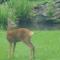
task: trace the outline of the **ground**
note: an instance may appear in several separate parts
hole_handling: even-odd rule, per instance
[[[60,31],[58,30],[54,30],[56,31],[34,31],[34,35],[32,37],[32,43],[34,44],[35,48],[36,52],[35,50],[35,54],[36,60],[60,60]],[[20,42],[21,43],[17,43],[15,54],[15,56],[14,60],[28,60],[29,58],[29,49],[24,43]],[[8,52],[7,54],[8,50],[8,42],[6,38],[6,31],[0,31],[0,60],[8,60],[8,56],[7,58]]]

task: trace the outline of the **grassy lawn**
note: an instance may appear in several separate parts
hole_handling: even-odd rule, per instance
[[[35,46],[36,52],[35,50],[36,55],[35,53],[36,59],[37,60],[60,60],[60,31],[34,31],[35,33],[32,37],[32,41]],[[17,43],[15,54],[15,56],[14,60],[28,60],[29,58],[29,49],[24,43],[20,42],[21,43]],[[8,42],[6,38],[6,31],[0,31],[0,60],[8,60],[7,55],[8,55],[7,50],[8,52]]]

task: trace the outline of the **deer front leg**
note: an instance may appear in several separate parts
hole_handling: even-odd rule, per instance
[[[12,53],[12,57],[14,57],[15,48],[16,46],[16,42],[13,43]]]
[[[9,49],[8,56],[9,60],[11,60],[14,56],[15,49],[16,43],[9,43]]]
[[[11,55],[12,51],[11,53],[12,47],[12,43],[9,42],[9,46],[8,53],[8,59],[11,60]]]

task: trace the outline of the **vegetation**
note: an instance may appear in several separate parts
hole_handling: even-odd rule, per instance
[[[35,47],[36,52],[35,50],[35,52],[36,60],[60,60],[60,31],[56,30],[57,31],[34,31],[35,34],[32,36],[32,41]],[[16,47],[14,60],[29,60],[29,56],[28,55],[30,50],[29,49],[24,43],[20,42],[19,44],[18,42]],[[0,60],[8,60],[8,56],[7,58],[8,54],[7,51],[8,53],[8,46],[9,48],[8,42],[6,38],[6,31],[0,31]]]
[[[9,16],[13,19],[11,20],[17,21],[19,18],[19,21],[21,21],[25,22],[26,20],[29,21],[33,22],[34,21],[35,23],[35,20],[31,18],[34,17],[36,16],[35,12],[34,14],[32,10],[35,9],[33,8],[40,4],[41,5],[47,2],[48,4],[48,8],[45,10],[44,10],[50,18],[51,17],[55,14],[52,13],[55,13],[55,9],[57,9],[52,6],[54,6],[53,3],[54,0],[8,0],[4,1],[6,0],[1,0],[0,9],[0,60],[8,60],[8,52],[7,54],[8,50],[8,42],[6,38],[6,31],[3,29],[6,29],[7,25],[7,19]],[[34,31],[34,35],[32,37],[32,41],[35,47],[36,53],[35,58],[36,56],[36,60],[60,60],[60,31],[58,30],[50,31],[52,30],[48,31],[36,31],[38,30]],[[28,59],[29,49],[28,48],[24,43],[20,42],[21,43],[17,43],[15,54],[15,56],[14,60],[28,60],[29,58]],[[59,22],[59,25],[60,23],[60,14],[59,16],[57,15],[59,18],[59,19],[56,19],[56,22]],[[48,20],[48,25],[50,23],[51,25],[51,22],[53,19],[49,21]],[[43,21],[44,21],[46,17],[45,17]],[[38,19],[41,20],[41,19],[42,18]],[[43,29],[42,27],[44,26],[40,27]],[[35,27],[37,26],[36,24]],[[59,26],[57,27],[60,27],[60,25]],[[45,26],[44,27],[46,30]]]
[[[6,25],[7,25],[7,18],[8,18],[8,16],[11,16],[12,17],[12,20],[17,20],[18,17],[20,21],[23,20],[23,22],[25,21],[30,21],[33,22],[34,21],[34,19],[32,19],[33,16],[37,15],[33,13],[32,11],[34,7],[40,4],[40,5],[45,3],[48,3],[48,8],[47,9],[46,8],[44,12],[46,12],[47,14],[51,18],[54,17],[54,18],[58,18],[58,19],[55,19],[56,22],[60,22],[60,18],[59,17],[60,15],[56,14],[54,11],[55,11],[56,8],[54,8],[54,0],[18,0],[16,1],[16,0],[1,0],[2,1],[2,4],[0,4],[0,28],[6,28]],[[55,13],[55,17],[53,16],[54,14]],[[56,16],[57,15],[57,16]],[[23,23],[24,24],[24,23]],[[27,25],[28,26],[28,25]]]

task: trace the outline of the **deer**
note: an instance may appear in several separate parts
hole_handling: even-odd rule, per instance
[[[16,28],[16,24],[9,18],[8,17],[7,28],[7,39],[9,43],[9,47],[8,56],[9,60],[11,60],[14,56],[15,49],[16,47],[16,43],[18,42],[22,42],[28,46],[30,50],[29,60],[34,60],[35,50],[35,48],[31,41],[31,40],[33,33],[30,29],[24,28]]]

